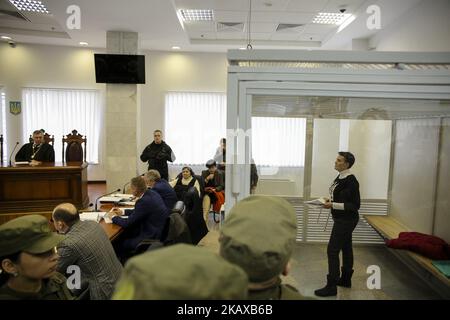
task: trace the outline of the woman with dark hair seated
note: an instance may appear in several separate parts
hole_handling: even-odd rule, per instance
[[[66,285],[66,278],[61,274],[55,271],[57,267],[58,260],[58,256],[56,252],[56,247],[65,237],[50,231],[49,223],[45,217],[38,215],[27,215],[10,221],[0,226],[0,300],[69,300],[73,299],[71,294]]]
[[[185,194],[189,188],[194,187],[197,191],[199,197],[201,194],[200,185],[198,181],[195,177],[193,170],[189,167],[183,167],[182,172],[178,175],[176,179],[175,179],[168,183],[174,188],[176,194],[179,201],[184,201]]]

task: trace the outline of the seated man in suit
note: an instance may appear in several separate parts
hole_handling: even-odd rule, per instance
[[[220,212],[220,207],[224,204],[225,200],[224,190],[225,188],[225,183],[224,172],[217,168],[217,164],[215,160],[209,160],[206,164],[207,170],[202,170],[202,178],[204,181],[204,190],[205,194],[203,198],[203,211],[205,222],[209,221],[208,220],[208,214],[212,202],[214,212]]]
[[[123,212],[119,209],[115,208],[108,213],[113,223],[118,225],[126,230],[122,236],[122,241],[116,241],[115,245],[116,253],[123,261],[134,253],[133,252],[141,241],[145,239],[160,239],[166,221],[169,215],[169,213],[161,197],[156,191],[148,190],[143,177],[139,176],[131,179],[130,189],[132,193],[137,199],[134,209]]]
[[[66,272],[68,266],[73,265],[80,267],[83,282],[86,281],[89,285],[90,300],[106,300],[110,298],[113,292],[115,284],[118,280],[122,271],[122,266],[116,256],[110,241],[100,225],[93,221],[80,221],[80,217],[77,209],[72,203],[64,203],[57,206],[53,211],[52,216],[55,228],[60,233],[66,235],[65,239],[58,245],[58,254],[60,257],[57,270],[63,274]]]
[[[32,138],[33,138],[33,142],[28,143],[22,146],[20,150],[17,153],[15,157],[15,161],[21,161],[44,162],[55,162],[55,153],[53,147],[49,144],[45,143],[44,138],[44,133],[40,130],[34,130]]]
[[[167,181],[161,178],[160,174],[157,170],[151,169],[145,174],[144,179],[147,185],[147,187],[156,192],[160,195],[164,202],[169,212],[169,214],[177,201],[177,196],[174,190]]]

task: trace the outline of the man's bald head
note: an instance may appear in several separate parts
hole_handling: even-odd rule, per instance
[[[53,220],[56,222],[63,222],[68,226],[70,227],[79,220],[79,214],[77,209],[73,204],[69,203],[63,203],[55,207],[52,214]]]

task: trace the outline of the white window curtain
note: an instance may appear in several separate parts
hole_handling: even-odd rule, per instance
[[[37,129],[43,129],[49,134],[54,135],[55,139],[54,147],[55,151],[55,161],[58,162],[62,161],[62,137],[70,133],[75,129],[87,138],[87,149],[86,160],[90,163],[97,164],[99,157],[99,138],[101,130],[101,124],[102,110],[100,94],[97,90],[85,90],[34,88],[24,88],[22,92],[23,118],[23,143],[29,142],[29,137],[32,132]]]
[[[263,117],[252,117],[252,157],[258,166],[298,167],[304,166],[304,160],[306,133],[306,118],[300,118]]]
[[[3,136],[3,163],[7,163],[8,159],[6,158],[8,157],[7,152],[7,145],[6,124],[6,100],[5,93],[1,91],[0,96],[0,132]]]
[[[219,144],[221,138],[226,137],[226,95],[223,93],[203,93],[181,92],[168,92],[165,97],[165,128],[164,139],[171,147],[176,156],[176,160],[174,164],[196,165],[205,164],[207,160],[212,159]]]

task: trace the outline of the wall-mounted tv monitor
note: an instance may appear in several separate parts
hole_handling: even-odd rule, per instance
[[[111,54],[94,54],[95,65],[96,81],[98,83],[115,83],[138,84],[145,84],[145,55],[133,55]]]

